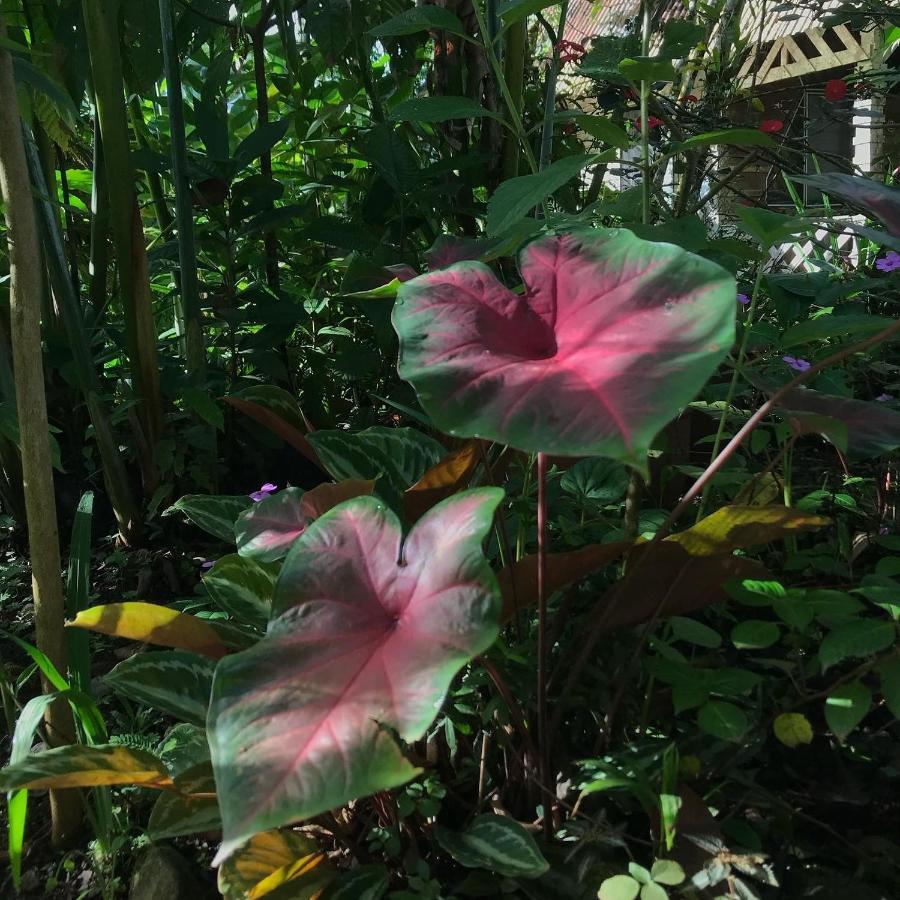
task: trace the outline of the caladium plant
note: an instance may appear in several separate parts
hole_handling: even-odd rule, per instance
[[[399,520],[381,501],[367,496],[342,503],[308,526],[292,546],[278,579],[267,636],[252,648],[222,660],[216,670],[208,720],[209,739],[223,823],[223,842],[217,858],[220,862],[255,833],[315,815],[356,798],[406,782],[417,773],[391,732],[408,742],[421,738],[436,716],[453,677],[466,662],[489,647],[497,636],[501,602],[497,582],[480,547],[504,493],[495,487],[459,493],[430,510],[404,540]]]
[[[399,374],[414,387],[424,408],[439,427],[453,435],[488,438],[525,450],[572,456],[608,456],[644,469],[647,450],[659,430],[691,400],[727,354],[734,340],[736,284],[731,275],[714,263],[669,244],[642,241],[626,230],[598,229],[545,237],[530,244],[520,258],[525,291],[521,296],[504,286],[484,263],[464,262],[414,279],[400,288],[392,319],[400,341]]]

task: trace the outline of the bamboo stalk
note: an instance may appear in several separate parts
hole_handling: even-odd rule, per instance
[[[64,626],[64,606],[56,510],[54,497],[40,329],[41,277],[40,249],[19,117],[18,102],[11,57],[2,44],[7,34],[4,16],[0,11],[0,190],[4,198],[11,273],[10,298],[11,335],[27,520],[31,559],[37,645],[60,671],[65,671],[66,653]],[[52,838],[57,846],[71,839],[81,822],[81,803],[77,792],[50,790]],[[49,738],[58,743],[71,743],[75,737],[72,713],[65,701],[49,705],[45,714]],[[53,686],[44,684],[46,692]]]
[[[124,311],[126,340],[135,393],[139,401],[139,420],[148,444],[152,447],[162,431],[162,412],[155,324],[151,300],[146,249],[136,200],[117,20],[118,0],[83,0],[82,7],[105,160],[105,178],[109,196],[111,233],[115,249],[121,299]],[[145,482],[155,482],[155,474],[144,461]]]

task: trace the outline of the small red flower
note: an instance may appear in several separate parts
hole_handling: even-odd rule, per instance
[[[576,131],[576,127],[575,123],[569,122],[564,124],[563,129],[563,133],[567,135],[573,135]]]
[[[566,40],[561,40],[556,45],[554,49],[560,54],[560,62],[565,63],[578,61],[584,56],[587,51],[583,45]]]
[[[784,125],[783,121],[779,119],[771,119],[767,120],[763,120],[760,124],[759,128],[763,133],[772,134],[780,132],[783,129]]]
[[[650,115],[652,116],[648,116],[648,129],[653,129],[666,124],[660,118]],[[634,124],[637,130],[641,130],[641,119],[636,119]]]
[[[843,79],[831,79],[825,83],[824,95],[827,100],[831,102],[837,102],[843,100],[847,95],[848,91],[848,87],[846,83]]]
[[[623,93],[623,98],[627,101],[637,102],[639,98],[636,92],[630,88],[626,88]]]
[[[694,103],[698,102],[698,97],[692,94],[690,94],[680,98],[681,102],[688,103]]]

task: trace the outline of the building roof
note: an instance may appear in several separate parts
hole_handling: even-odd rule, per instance
[[[581,44],[595,36],[623,36],[634,31],[636,18],[640,15],[640,0],[571,0],[564,38]],[[790,3],[777,3],[747,2],[742,11],[741,29],[744,36],[758,39],[759,17],[762,12],[765,17],[761,42],[765,44],[778,38],[804,32],[815,25],[819,15],[813,10]],[[688,17],[688,8],[679,0],[665,0],[659,16],[661,22]],[[839,7],[841,0],[826,0],[822,4],[822,12]]]

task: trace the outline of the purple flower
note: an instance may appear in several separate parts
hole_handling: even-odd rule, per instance
[[[201,565],[201,569],[208,570],[212,568],[217,560],[204,560]]]
[[[892,395],[886,393],[882,393],[874,399],[878,402],[888,402],[894,399]]]
[[[249,494],[249,496],[254,502],[258,502],[266,498],[277,489],[278,485],[271,483],[265,483],[256,491]]]
[[[737,293],[737,300],[741,305],[746,306],[751,303],[751,298],[747,294],[741,293]]]
[[[804,372],[810,369],[812,365],[810,362],[804,359],[786,355],[782,357],[783,361],[788,364],[789,367],[798,372]]]
[[[886,272],[890,272],[900,268],[900,253],[892,250],[887,252],[884,258],[876,261],[876,267],[879,271]]]

